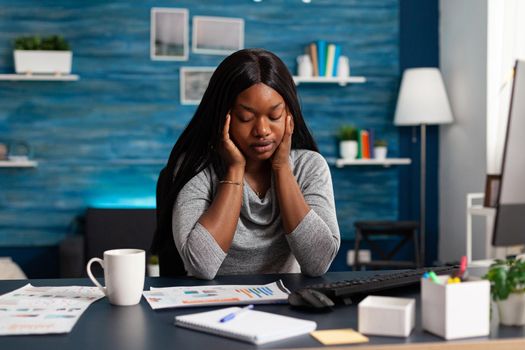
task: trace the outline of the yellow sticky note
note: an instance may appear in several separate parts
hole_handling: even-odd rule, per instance
[[[367,337],[359,333],[352,329],[334,329],[330,330],[322,330],[309,333],[320,342],[325,345],[337,345],[341,344],[364,343],[370,341]]]

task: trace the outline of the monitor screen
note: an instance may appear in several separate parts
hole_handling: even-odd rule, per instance
[[[514,81],[509,110],[509,115],[504,150],[500,189],[496,209],[493,237],[493,246],[508,246],[525,244],[525,61],[520,60],[516,62]]]

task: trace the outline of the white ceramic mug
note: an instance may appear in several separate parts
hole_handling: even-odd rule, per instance
[[[90,259],[86,267],[88,275],[91,280],[108,298],[111,304],[125,306],[138,304],[141,298],[144,286],[145,272],[145,251],[138,249],[115,249],[105,251],[103,255],[105,259],[95,258]],[[98,262],[104,270],[104,275],[106,286],[103,286],[96,280],[91,271],[91,263]]]

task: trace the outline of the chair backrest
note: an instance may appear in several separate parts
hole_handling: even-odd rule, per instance
[[[102,258],[105,250],[124,248],[131,248],[142,249],[148,252],[153,236],[156,224],[155,209],[133,208],[134,209],[106,208],[88,208],[86,214],[85,245],[85,256],[87,261],[93,257],[98,257]],[[94,263],[92,271],[98,276],[102,276],[101,269]]]
[[[172,223],[172,212],[175,199],[170,195],[172,174],[166,167],[161,170],[157,183],[156,192],[156,228],[152,245],[152,249],[159,257],[160,276],[167,277],[186,276],[187,274],[182,260],[173,240]]]

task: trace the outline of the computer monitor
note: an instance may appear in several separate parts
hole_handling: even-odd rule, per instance
[[[509,113],[503,157],[503,162],[500,187],[497,203],[492,242],[494,246],[508,246],[525,244],[525,61],[517,60],[515,68],[515,74],[509,109]]]

